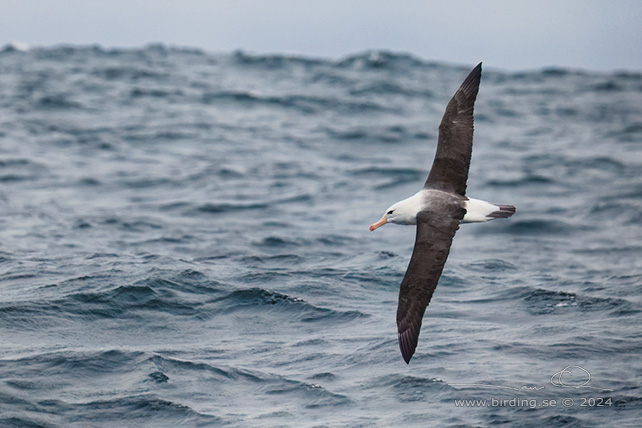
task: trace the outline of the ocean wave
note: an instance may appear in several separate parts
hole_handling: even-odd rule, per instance
[[[240,311],[248,311],[252,313],[257,313],[262,311],[275,312],[281,317],[287,317],[289,320],[295,317],[303,322],[318,322],[322,321],[327,322],[339,322],[350,321],[359,318],[366,317],[367,315],[356,310],[346,311],[339,311],[331,309],[314,306],[299,298],[293,297],[274,291],[258,288],[249,288],[251,289],[237,290],[217,299],[213,300],[224,313],[230,313]]]
[[[269,236],[265,238],[254,244],[255,245],[260,247],[279,248],[298,247],[306,243],[302,240],[296,239],[292,239],[282,236]]]
[[[633,122],[635,123],[630,123],[616,130],[612,130],[606,133],[606,137],[613,138],[621,142],[638,142],[642,133],[642,122]]]
[[[44,286],[52,292],[56,290],[66,290],[65,298],[23,300],[19,302],[8,302],[0,305],[0,316],[6,323],[14,328],[35,329],[44,321],[57,325],[63,324],[70,319],[81,319],[90,321],[120,318],[139,317],[141,311],[164,313],[179,317],[193,317],[199,319],[207,317],[209,313],[202,296],[210,298],[223,290],[221,283],[208,278],[198,271],[187,270],[177,274],[153,274],[146,278],[126,285],[115,285],[111,282],[119,281],[119,272],[77,277],[59,283]]]
[[[411,182],[416,182],[420,183],[424,178],[426,171],[418,169],[408,168],[382,167],[377,167],[372,166],[368,167],[362,167],[348,171],[349,175],[362,178],[366,177],[370,179],[376,179],[383,180],[383,183],[378,183],[373,187],[376,189],[383,189],[392,187]]]
[[[197,205],[190,202],[177,201],[161,204],[162,210],[173,210],[180,209],[187,215],[216,214],[232,213],[249,210],[262,210],[284,204],[292,204],[310,202],[314,196],[310,193],[297,193],[290,195],[283,195],[270,200],[261,200],[237,202],[238,201],[220,202],[209,202]]]
[[[132,66],[110,66],[102,68],[95,68],[92,72],[93,75],[100,79],[104,79],[109,81],[114,80],[125,80],[133,82],[143,81],[148,83],[151,81],[166,81],[170,75],[164,72],[160,72],[156,69],[146,67]]]
[[[383,81],[379,81],[360,83],[355,88],[350,89],[349,93],[356,96],[371,95],[401,96],[415,98],[434,98],[434,93],[433,92],[424,88],[420,89],[407,87],[384,80]]]
[[[258,210],[267,208],[270,204],[266,202],[252,202],[246,203],[224,202],[220,202],[216,203],[205,203],[189,211],[195,214],[205,213],[210,214],[216,214],[230,212],[236,212],[242,210]]]
[[[23,52],[27,52],[31,50],[31,46],[23,42],[15,41],[13,42],[8,43],[0,50],[0,54],[4,53]]]
[[[304,407],[310,409],[330,407],[334,408],[343,406],[351,403],[350,399],[344,395],[330,392],[321,386],[316,384],[290,380],[279,385],[265,389],[265,394],[276,395],[296,395],[305,401]]]
[[[1,159],[0,157],[0,182],[7,183],[15,183],[37,181],[52,174],[51,169],[45,164],[41,162],[33,161],[22,158],[11,158]]]
[[[277,400],[281,397],[300,402],[307,408],[342,406],[351,402],[348,397],[332,392],[317,384],[256,370],[251,370],[234,367],[226,367],[216,366],[203,362],[195,362],[157,355],[151,360],[159,370],[171,379],[187,379],[195,376],[202,379],[205,374],[209,374],[210,378],[205,378],[205,383],[215,385],[218,390],[235,390],[235,394],[242,394],[247,390],[259,390],[268,401],[272,395]]]
[[[623,299],[599,297],[558,290],[521,288],[519,292],[523,301],[527,303],[527,307],[530,313],[537,315],[548,314],[560,314],[577,311],[582,312],[605,312],[612,316],[620,316],[625,313],[629,314],[640,312],[628,301]]]
[[[277,106],[288,109],[292,109],[303,113],[310,114],[326,111],[333,111],[345,113],[366,113],[373,112],[390,111],[390,109],[378,103],[367,101],[359,101],[346,99],[335,97],[325,97],[302,94],[298,94],[275,96],[253,94],[245,91],[220,91],[205,93],[201,99],[204,104],[215,104],[232,103],[248,107],[262,106],[271,107]]]
[[[149,280],[127,285],[118,286],[102,292],[85,292],[72,294],[68,298],[77,304],[70,303],[67,299],[58,302],[61,306],[61,312],[80,315],[84,318],[92,319],[103,318],[114,318],[129,314],[134,315],[138,310],[167,312],[173,315],[194,316],[198,314],[198,308],[202,305],[197,302],[186,302],[178,297],[171,287],[167,287],[170,282],[159,280]]]
[[[500,230],[494,230],[494,233],[501,232],[525,236],[526,235],[534,236],[541,235],[545,235],[568,236],[581,231],[587,231],[593,228],[587,225],[574,224],[566,221],[549,219],[539,219],[519,220],[515,219]]]
[[[3,251],[0,251],[0,264],[8,262],[12,260],[11,254]]]
[[[56,110],[63,109],[67,110],[72,109],[82,109],[84,108],[83,104],[75,100],[71,99],[69,95],[59,94],[55,94],[53,95],[46,95],[37,99],[36,103],[39,108],[51,110]]]
[[[267,400],[271,396],[283,396],[303,403],[306,408],[313,408],[344,405],[351,402],[346,396],[334,393],[316,384],[255,370],[249,370],[236,367],[228,367],[216,366],[203,362],[189,361],[158,355],[150,359],[162,374],[175,381],[196,377],[202,379],[201,383],[215,385],[218,390],[226,390],[235,391],[235,394],[243,394],[245,390],[260,390]]]
[[[105,226],[109,228],[114,227],[124,231],[137,232],[141,232],[152,229],[160,229],[163,227],[161,223],[151,218],[126,218],[113,216],[113,217],[94,219],[86,219],[82,220],[90,225],[97,224],[95,225]]]
[[[378,387],[384,387],[401,402],[408,402],[423,401],[435,399],[454,389],[442,380],[434,378],[426,378],[399,374],[397,375],[391,375],[383,377],[379,377],[375,380]]]
[[[606,200],[601,200],[593,203],[588,210],[588,217],[600,221],[611,221],[617,218],[625,224],[635,224],[640,221],[640,217],[637,213],[641,210],[641,204],[636,201],[626,202],[617,197],[613,197]]]
[[[12,183],[32,180],[36,178],[36,177],[26,175],[18,174],[13,174],[9,173],[11,174],[4,174],[0,175],[0,182],[5,183]]]
[[[434,135],[418,130],[399,125],[385,126],[374,125],[367,127],[352,127],[349,129],[343,129],[327,128],[323,131],[328,134],[331,138],[348,142],[357,142],[362,141],[368,143],[376,142],[391,143],[395,143],[404,142],[408,140],[424,140],[437,139]]]
[[[199,426],[207,426],[203,424],[217,424],[222,422],[221,418],[214,415],[197,412],[185,404],[145,394],[112,399],[89,401],[75,406],[80,419],[89,419],[93,421],[108,423],[116,418],[126,423],[138,424],[140,420],[147,424],[156,422],[164,425],[172,423],[183,425],[195,423]]]
[[[620,85],[616,81],[610,80],[605,80],[607,81],[600,82],[592,85],[591,89],[595,91],[602,92],[602,91],[607,92],[618,92],[626,89]]]
[[[514,271],[518,269],[517,266],[507,261],[499,259],[489,259],[487,260],[476,261],[466,265],[466,268],[470,270],[488,273],[489,272],[497,272]]]
[[[56,415],[54,420],[65,426],[73,426],[89,419],[95,422],[105,422],[116,419],[133,423],[143,420],[147,423],[152,420],[179,423],[213,423],[220,422],[219,418],[213,415],[195,411],[187,405],[170,398],[164,398],[153,392],[154,386],[145,384],[147,378],[157,372],[154,358],[143,352],[135,351],[108,350],[95,352],[59,352],[52,354],[42,354],[11,360],[3,360],[7,383],[6,399],[16,405],[19,397],[26,393],[31,397],[19,404],[26,411],[22,414]],[[65,393],[67,386],[72,379],[80,380],[84,385],[101,384],[106,388],[102,393],[91,393],[81,396],[70,395]],[[141,371],[150,373],[147,377],[143,377]],[[59,398],[49,398],[52,394]],[[36,422],[42,418],[35,417]],[[47,380],[43,382],[43,375]],[[7,424],[11,420],[6,418]]]
[[[141,98],[169,98],[176,99],[176,97],[183,97],[184,95],[183,91],[176,89],[147,88],[135,87],[130,92],[130,97],[134,99]]]
[[[34,162],[28,159],[22,158],[6,158],[4,159],[0,159],[0,168],[5,168],[18,167],[20,168],[37,166],[41,168],[42,164]]]
[[[300,56],[280,55],[279,54],[271,55],[250,54],[240,50],[238,50],[232,53],[232,58],[237,65],[255,67],[262,70],[266,69],[270,70],[287,68],[293,66],[317,66],[327,63],[324,60]]]
[[[111,58],[117,57],[138,58],[143,58],[146,56],[166,56],[170,54],[175,54],[197,56],[204,56],[205,52],[199,48],[184,46],[174,46],[161,43],[152,43],[141,47],[122,48],[114,47],[105,47],[98,44],[82,45],[77,45],[61,44],[49,47],[34,47],[30,50],[37,54],[42,58],[65,59],[74,55],[79,57],[88,56],[101,56]]]
[[[335,62],[334,65],[339,68],[358,70],[403,70],[405,71],[423,67],[436,67],[435,63],[427,63],[412,55],[381,50],[371,50],[347,56]]]

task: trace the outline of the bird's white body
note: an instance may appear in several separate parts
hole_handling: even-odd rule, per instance
[[[423,189],[412,196],[394,204],[386,210],[386,220],[390,223],[413,225],[417,223],[417,214],[422,211],[431,211],[431,202],[440,191],[434,190]],[[470,198],[462,199],[462,207],[467,211],[461,223],[487,222],[498,217],[490,215],[501,210],[501,206],[492,203],[477,199]]]

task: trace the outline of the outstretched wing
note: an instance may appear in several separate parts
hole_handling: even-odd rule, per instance
[[[481,78],[481,62],[469,74],[448,104],[439,128],[438,145],[432,167],[424,187],[465,195],[468,173],[472,150],[473,134],[473,110]]]
[[[424,313],[430,301],[441,274],[449,252],[453,238],[465,211],[458,206],[452,205],[447,212],[424,211],[419,213],[417,217],[417,231],[415,245],[410,262],[400,287],[399,301],[397,314],[398,336],[400,348],[404,359],[408,364],[415,351],[417,344]]]

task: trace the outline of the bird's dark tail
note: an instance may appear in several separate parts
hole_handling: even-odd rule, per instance
[[[509,205],[503,205],[499,204],[495,206],[499,209],[487,215],[487,217],[495,219],[496,218],[508,218],[515,214],[516,210],[515,206]]]

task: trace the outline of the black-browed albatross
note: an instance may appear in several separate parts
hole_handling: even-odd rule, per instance
[[[389,207],[381,219],[370,226],[370,232],[387,223],[417,225],[415,245],[406,273],[401,283],[397,315],[398,337],[401,353],[408,364],[416,349],[424,312],[430,301],[446,261],[454,235],[462,222],[484,222],[499,218],[507,218],[515,214],[515,207],[510,205],[500,205],[466,197],[465,193],[473,142],[473,110],[481,78],[481,62],[469,74],[448,104],[440,125],[436,154],[430,172],[422,190],[412,196]]]

